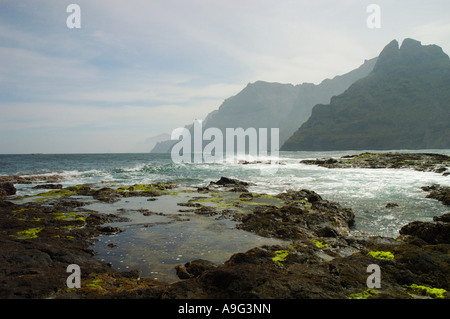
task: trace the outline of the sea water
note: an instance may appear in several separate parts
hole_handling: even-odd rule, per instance
[[[450,210],[435,199],[426,198],[427,193],[420,188],[434,183],[450,187],[450,177],[432,172],[422,172],[411,169],[369,169],[357,168],[331,169],[299,163],[304,159],[328,158],[361,153],[365,151],[346,151],[342,152],[280,152],[278,170],[264,175],[264,170],[274,168],[264,163],[247,164],[233,163],[173,163],[170,154],[54,154],[0,155],[0,175],[42,176],[59,175],[65,178],[60,182],[64,187],[81,184],[103,185],[107,183],[128,185],[170,181],[186,187],[204,186],[225,176],[253,183],[248,191],[270,194],[276,194],[291,189],[295,190],[306,189],[313,190],[327,200],[334,201],[353,210],[355,214],[355,225],[352,232],[380,236],[397,237],[402,226],[414,220],[427,221]],[[99,257],[121,270],[140,268],[144,275],[168,281],[174,281],[174,265],[201,258],[217,262],[224,262],[231,254],[265,244],[275,244],[279,242],[236,229],[234,222],[225,219],[219,220],[193,214],[184,216],[178,212],[177,201],[161,195],[155,202],[148,202],[146,198],[124,199],[115,204],[93,203],[87,208],[107,213],[116,213],[120,209],[130,221],[118,225],[126,231],[110,236],[100,236],[100,240],[94,247]],[[43,191],[31,189],[36,184],[17,185],[18,195],[34,194]],[[141,209],[160,210],[166,215],[152,215],[143,220]],[[421,150],[409,151],[399,150],[399,152],[423,152],[450,155],[450,150]],[[399,206],[386,209],[386,204],[394,202]],[[187,198],[179,198],[180,203]],[[108,244],[116,246],[111,248]]]

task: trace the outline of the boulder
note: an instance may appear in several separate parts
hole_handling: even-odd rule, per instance
[[[426,186],[422,187],[422,190],[427,191],[430,193],[425,197],[429,198],[432,198],[442,202],[445,205],[450,205],[450,187],[446,186],[442,186],[438,184],[434,184],[430,186]]]
[[[407,235],[411,236],[416,237],[430,244],[450,244],[450,212],[443,215],[434,218],[433,222],[429,222],[415,221],[408,224],[402,227],[398,232],[402,235]]]
[[[0,183],[0,196],[8,196],[15,195],[16,193],[16,189],[13,183],[11,182],[3,182],[5,183]]]
[[[213,269],[217,267],[217,265],[210,261],[201,259],[198,259],[187,263],[183,266],[179,265],[175,267],[175,268],[177,272],[177,276],[181,279],[186,279],[199,277],[201,274],[208,270],[209,270]]]
[[[226,177],[222,177],[216,182],[211,182],[210,185],[216,185],[228,187],[235,187],[242,186],[246,187],[251,185],[250,184],[246,182],[240,181],[236,179]]]

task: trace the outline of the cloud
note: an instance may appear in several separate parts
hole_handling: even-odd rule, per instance
[[[70,129],[82,127],[86,129],[117,128],[132,128],[136,130],[149,129],[150,132],[152,126],[160,126],[162,125],[175,127],[181,123],[186,124],[185,122],[189,119],[189,115],[199,114],[204,114],[210,107],[211,100],[206,100],[196,105],[187,107],[174,104],[172,105],[167,104],[150,108],[145,106],[127,105],[105,109],[104,107],[80,105],[54,104],[45,103],[41,104],[37,103],[8,103],[3,106],[3,115],[0,120],[0,131],[11,131],[15,130],[20,131],[28,129]]]
[[[0,119],[0,149],[12,148],[20,150],[21,145],[29,150],[31,146],[34,152],[53,152],[49,149],[40,150],[33,139],[39,138],[46,145],[55,147],[71,141],[78,141],[77,145],[71,144],[71,153],[75,150],[82,152],[83,148],[87,151],[92,152],[116,152],[139,151],[146,152],[150,149],[135,149],[135,144],[145,140],[150,136],[154,136],[170,128],[169,134],[172,129],[188,124],[193,117],[203,118],[211,109],[211,104],[218,102],[214,100],[204,100],[188,107],[177,105],[166,105],[149,108],[144,106],[128,105],[106,109],[103,107],[79,105],[24,103],[10,103],[3,105],[3,115]],[[68,147],[63,147],[64,151],[69,151]]]
[[[0,153],[17,152],[109,151],[128,151],[129,147],[159,134],[190,123],[196,118],[202,118],[219,107],[223,100],[238,93],[248,82],[263,81],[298,84],[305,82],[319,83],[324,79],[345,73],[361,65],[364,59],[374,58],[391,39],[415,38],[425,44],[436,43],[450,54],[450,26],[446,16],[450,8],[448,1],[377,1],[381,8],[382,29],[371,30],[366,27],[366,8],[372,1],[349,0],[341,1],[254,0],[230,1],[184,0],[121,1],[117,0],[75,1],[81,6],[82,29],[67,29],[66,22],[68,1],[54,2],[24,0],[0,4]],[[63,140],[73,144],[66,147]]]
[[[82,62],[76,59],[61,57],[52,57],[46,56],[37,52],[19,48],[4,47],[0,47],[0,60],[9,62],[3,63],[0,67],[0,72],[10,78],[22,81],[27,79],[45,81],[52,81],[56,82],[62,79],[68,81],[85,81],[94,78],[96,74],[95,70],[86,68]],[[37,81],[37,85],[42,84]]]
[[[450,23],[447,21],[435,21],[415,27],[412,32],[412,37],[416,39],[423,39],[422,44],[436,44],[442,47],[444,51],[449,55],[450,53]]]

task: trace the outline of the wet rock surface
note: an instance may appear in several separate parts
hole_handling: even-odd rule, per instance
[[[432,198],[440,201],[445,205],[450,205],[450,187],[446,186],[441,186],[437,184],[433,184],[435,185],[421,187],[423,188],[421,189],[430,193],[427,196],[427,198]]]
[[[415,221],[408,224],[402,227],[398,232],[402,235],[407,235],[415,237],[424,241],[428,243],[435,244],[450,244],[450,213],[447,213],[441,216],[436,216],[433,218],[433,222],[427,222]]]
[[[263,236],[285,240],[285,245],[262,246],[234,254],[223,265],[200,259],[178,265],[176,270],[180,280],[170,284],[140,277],[139,271],[119,272],[94,257],[94,252],[89,248],[99,235],[114,234],[122,230],[104,224],[120,219],[119,215],[83,210],[84,203],[80,196],[88,196],[104,203],[114,203],[117,199],[138,196],[150,197],[168,195],[175,185],[162,183],[114,188],[110,187],[98,188],[86,185],[51,190],[40,194],[41,201],[20,202],[23,198],[0,199],[0,298],[237,298],[353,298],[358,297],[381,298],[414,298],[419,296],[408,288],[417,285],[449,291],[450,282],[449,233],[450,213],[436,217],[432,222],[414,222],[402,227],[399,238],[353,236],[350,231],[354,221],[354,214],[350,209],[326,200],[312,190],[290,190],[272,197],[248,192],[229,192],[227,199],[219,198],[221,190],[212,191],[208,188],[198,188],[196,200],[183,203],[197,214],[204,214],[213,218],[227,218],[236,221],[238,228]],[[67,288],[66,281],[69,274],[65,271],[69,264],[77,264],[83,270],[81,288]],[[382,273],[382,287],[368,291],[367,282],[367,267],[372,264],[380,266]],[[245,182],[230,179],[209,185],[229,188],[246,187]],[[204,206],[207,199],[218,206]],[[448,292],[441,295],[449,299]]]
[[[12,182],[4,182],[0,183],[0,197],[4,197],[8,196],[15,195],[17,190]]]
[[[3,182],[11,182],[15,184],[30,184],[38,182],[39,183],[55,183],[64,180],[64,177],[60,175],[22,175],[21,176],[17,175],[12,175],[8,176],[0,176],[0,183]]]
[[[244,216],[241,224],[236,227],[256,233],[261,236],[278,238],[283,239],[298,239],[306,237],[336,237],[348,234],[350,227],[354,222],[354,215],[351,209],[342,207],[338,204],[323,200],[319,195],[312,191],[306,190],[299,191],[288,191],[277,196],[285,201],[289,204],[281,207],[269,206],[260,206],[255,208],[253,212]]]
[[[329,168],[392,168],[396,169],[407,168],[413,169],[419,171],[429,171],[447,175],[450,164],[450,157],[442,154],[424,153],[363,153],[361,154],[344,156],[339,158],[334,158],[310,160],[302,160],[301,163]]]
[[[71,207],[56,205],[54,207],[43,205],[39,203],[29,203],[20,205],[0,200],[0,298],[44,298],[52,294],[55,290],[66,285],[67,274],[66,269],[69,264],[78,264],[86,273],[110,271],[110,267],[94,258],[94,252],[88,247],[98,235],[102,233],[101,225],[114,220],[114,216],[100,215],[94,212],[74,211]]]

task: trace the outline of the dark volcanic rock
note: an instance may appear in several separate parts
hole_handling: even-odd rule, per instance
[[[218,181],[214,182],[212,181],[211,180],[210,185],[216,185],[228,187],[245,187],[250,186],[250,184],[246,182],[231,178],[225,177],[221,177]]]
[[[83,275],[87,275],[93,272],[106,272],[112,270],[105,263],[93,258],[93,251],[89,249],[93,238],[99,234],[95,227],[115,219],[110,216],[93,212],[74,212],[72,207],[65,207],[61,205],[51,206],[32,202],[21,205],[4,202],[1,206],[0,227],[0,298],[44,298],[50,296],[57,289],[65,289],[67,276],[66,268],[70,264],[78,264],[83,271]]]
[[[69,196],[53,200],[51,205],[38,202],[18,204],[0,199],[0,298],[190,298],[328,298],[345,298],[359,295],[367,290],[367,265],[378,264],[382,270],[382,288],[370,291],[369,298],[411,298],[405,286],[413,284],[448,290],[450,285],[449,230],[450,213],[436,217],[430,223],[418,222],[411,223],[402,228],[400,239],[375,237],[355,236],[348,233],[355,216],[351,210],[323,199],[318,193],[308,190],[282,192],[275,197],[280,206],[254,206],[251,212],[239,215],[240,228],[265,236],[285,239],[280,245],[259,247],[234,254],[224,264],[215,264],[206,260],[195,260],[175,267],[180,281],[169,284],[158,282],[148,278],[139,278],[139,271],[119,272],[94,257],[94,253],[90,248],[97,236],[112,234],[122,230],[105,224],[122,220],[116,216],[84,211],[75,203],[76,199]],[[66,282],[68,275],[66,269],[69,264],[78,264],[82,270],[82,284],[80,289],[67,289]],[[106,188],[98,191],[85,186],[78,186],[70,189],[75,195],[82,193],[92,196],[108,198],[119,192]],[[204,214],[215,215],[214,211],[204,210]],[[391,257],[378,259],[378,255]]]
[[[279,194],[277,197],[284,199],[289,204],[280,208],[272,206],[264,206],[258,207],[250,214],[244,216],[241,223],[237,227],[257,234],[266,237],[273,237],[283,239],[297,239],[307,237],[334,237],[346,235],[349,231],[354,222],[354,213],[348,208],[343,208],[339,204],[330,202],[322,199],[320,195],[312,191],[306,190],[289,191]]]
[[[181,279],[185,279],[194,278],[198,277],[207,270],[210,270],[217,267],[217,265],[207,260],[199,259],[186,263],[183,268],[183,266],[176,266],[175,268],[177,272],[177,276]]]
[[[434,222],[427,222],[415,221],[408,224],[402,227],[399,232],[403,235],[408,235],[420,238],[421,239],[428,243],[435,244],[450,244],[450,212],[441,216],[434,218]]]
[[[408,168],[420,171],[432,171],[437,173],[441,173],[447,170],[445,166],[450,166],[450,157],[442,154],[422,153],[392,153],[363,153],[356,155],[349,155],[334,159],[301,160],[301,163],[312,165],[316,165],[328,168],[398,168]]]
[[[182,277],[187,279],[170,285],[163,294],[164,298],[253,298],[338,299],[363,297],[362,293],[367,291],[368,265],[375,264],[382,268],[382,288],[370,290],[369,298],[406,299],[412,298],[406,287],[413,284],[442,289],[448,291],[450,283],[450,266],[448,237],[448,228],[430,228],[429,225],[411,223],[406,229],[425,229],[420,235],[430,231],[428,243],[415,241],[411,238],[417,234],[402,237],[408,240],[402,241],[386,238],[342,237],[338,240],[325,239],[328,244],[315,245],[308,239],[304,237],[285,247],[275,246],[254,248],[244,253],[237,253],[223,264],[202,271],[198,277],[188,276]],[[389,253],[391,257],[386,259],[375,257],[370,252]],[[440,223],[450,217],[446,215],[436,218]],[[349,248],[354,250],[350,253],[344,253]],[[442,241],[435,238],[447,238]]]
[[[103,188],[99,190],[94,192],[92,196],[93,196],[94,199],[108,203],[113,203],[119,201],[121,197],[119,193],[114,190],[110,188]]]
[[[2,182],[4,183],[0,183],[0,197],[5,196],[15,195],[16,193],[16,189],[13,183],[11,182]]]
[[[62,184],[42,184],[40,185],[38,185],[31,188],[33,189],[61,189],[63,188]]]
[[[212,298],[255,299],[259,298],[296,299],[344,299],[367,290],[367,266],[374,263],[379,265],[383,270],[382,288],[372,290],[371,298],[398,298],[407,299],[412,298],[402,286],[417,283],[448,290],[448,247],[433,248],[429,246],[424,248],[404,243],[386,244],[381,246],[374,241],[366,241],[364,245],[367,250],[343,257],[337,257],[329,261],[325,262],[317,255],[321,249],[306,247],[305,242],[299,242],[294,246],[284,248],[275,246],[255,248],[243,253],[236,254],[223,264],[205,271],[198,277],[185,280],[172,284],[164,291],[163,298]],[[366,252],[372,250],[381,250],[390,251],[395,255],[394,260],[382,260],[371,257]],[[280,255],[284,256],[281,262],[275,262]]]
[[[15,184],[30,184],[34,183],[39,182],[53,183],[58,182],[64,179],[64,177],[60,175],[43,175],[29,176],[25,175],[21,176],[17,175],[14,175],[10,176],[0,176],[0,182],[11,182]]]
[[[388,208],[392,208],[400,206],[396,203],[387,203],[385,207]]]
[[[430,193],[427,196],[427,198],[432,198],[442,202],[445,205],[450,205],[450,187],[446,186],[441,186],[437,184],[433,184],[435,185],[421,187],[423,188],[421,189]]]

